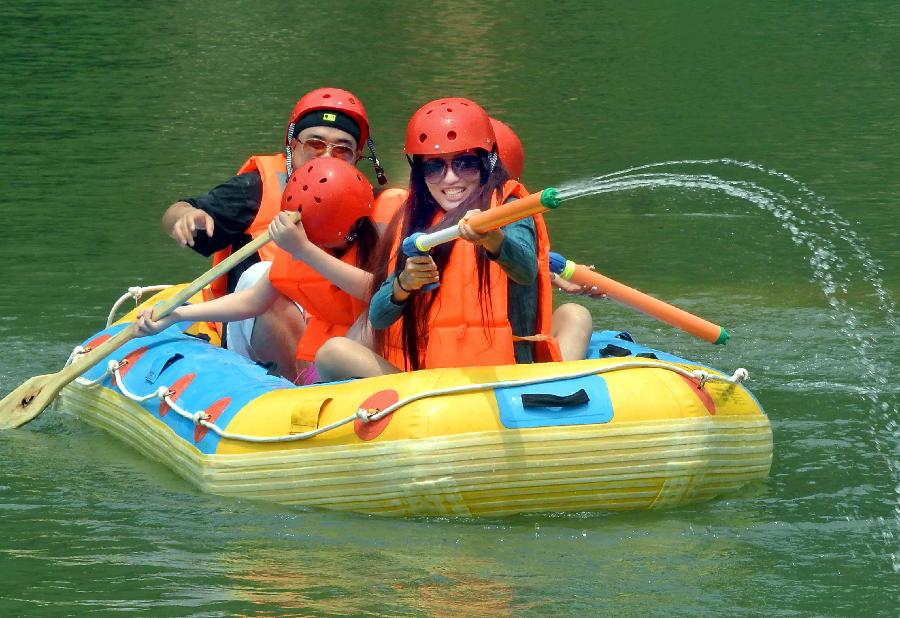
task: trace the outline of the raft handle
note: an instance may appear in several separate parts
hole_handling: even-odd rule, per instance
[[[522,394],[522,404],[523,408],[573,407],[589,403],[590,399],[586,391],[583,388],[569,395],[558,395],[546,393]]]

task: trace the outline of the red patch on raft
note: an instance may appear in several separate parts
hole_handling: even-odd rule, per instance
[[[148,349],[147,347],[142,347],[132,351],[120,361],[118,372],[120,377],[124,378],[124,377],[131,369],[134,365]],[[116,383],[116,379],[114,374],[112,380],[115,385]]]
[[[680,375],[681,378],[689,385],[691,389],[698,397],[711,415],[716,415],[716,408],[715,403],[709,394],[700,386],[698,381]]]
[[[361,419],[357,418],[354,423],[354,430],[358,437],[366,441],[372,440],[380,435],[388,425],[393,415],[389,414],[381,419],[364,423]],[[389,389],[375,393],[358,406],[359,408],[370,412],[375,411],[380,411],[397,402],[400,398],[396,390]]]
[[[178,379],[169,389],[171,394],[167,397],[173,401],[176,401],[181,394],[193,380],[197,375],[193,373],[189,373]],[[159,416],[165,416],[171,408],[164,399],[160,404],[159,411]]]
[[[206,421],[214,424],[230,403],[232,399],[229,397],[225,397],[208,406],[205,411],[207,416]],[[205,437],[209,430],[207,427],[198,424],[195,428],[194,437],[194,441],[198,442]]]
[[[111,335],[105,334],[97,337],[93,339],[86,343],[83,347],[86,351],[90,351],[97,347],[103,343],[111,338]]]

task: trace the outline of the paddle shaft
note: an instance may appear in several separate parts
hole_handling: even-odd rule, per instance
[[[159,320],[167,316],[212,282],[228,272],[238,264],[255,253],[264,245],[270,241],[270,234],[266,232],[260,236],[252,240],[237,251],[187,285],[180,291],[154,308],[152,316],[153,320]],[[70,382],[88,369],[133,338],[132,329],[126,328],[115,336],[102,343],[89,354],[82,356],[58,374],[68,376],[74,373],[65,383]],[[299,219],[299,213],[290,213],[292,222],[296,223]]]
[[[77,357],[71,364],[55,374],[32,377],[9,394],[0,401],[0,428],[12,428],[21,426],[37,417],[53,400],[66,385],[97,364],[127,342],[134,338],[133,328],[127,326],[116,335],[84,354]],[[153,316],[156,320],[164,318],[216,279],[253,254],[270,240],[270,234],[266,232],[250,242],[205,273],[197,278],[180,291],[154,309]],[[291,220],[295,223],[299,220],[299,213],[290,213]]]
[[[727,331],[722,327],[647,294],[616,281],[592,270],[586,266],[574,263],[557,255],[551,258],[552,270],[558,273],[561,277],[579,285],[597,288],[610,298],[706,341],[717,344],[724,344],[729,337]],[[558,260],[565,260],[565,267],[560,269]]]

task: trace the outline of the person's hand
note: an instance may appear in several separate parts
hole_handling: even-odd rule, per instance
[[[214,222],[212,218],[209,214],[202,210],[193,207],[176,220],[172,230],[172,237],[183,247],[187,246],[194,247],[194,238],[199,230],[203,230],[209,236],[213,235],[214,227]]]
[[[580,285],[564,279],[555,273],[551,273],[551,284],[558,289],[569,294],[587,296],[600,299],[606,299],[607,295],[596,286]]]
[[[399,273],[397,277],[397,281],[403,291],[410,292],[418,290],[431,283],[438,283],[439,277],[437,267],[430,255],[424,255],[422,256],[414,256],[407,258],[404,270]]]
[[[144,308],[139,311],[133,327],[133,331],[136,337],[142,337],[156,334],[164,330],[177,321],[174,311],[164,318],[157,320],[152,320],[152,308]]]
[[[467,212],[460,221],[458,225],[461,238],[478,246],[482,246],[492,254],[497,255],[504,239],[504,233],[498,229],[481,234],[475,231],[467,222],[472,216],[482,211],[475,209]]]
[[[268,229],[271,239],[281,248],[291,254],[294,259],[302,259],[308,250],[315,245],[307,237],[302,222],[302,218],[298,220],[296,224],[292,223],[288,213],[281,211],[273,220],[270,224]]]

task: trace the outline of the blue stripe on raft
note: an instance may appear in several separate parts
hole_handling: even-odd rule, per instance
[[[190,325],[185,323],[175,325],[157,335],[130,340],[109,357],[121,360],[131,352],[143,347],[149,348],[129,369],[123,379],[124,386],[135,395],[142,396],[155,391],[161,386],[171,387],[178,379],[192,373],[196,375],[176,400],[177,406],[192,413],[204,410],[224,397],[230,397],[231,401],[214,422],[224,429],[242,408],[252,400],[273,390],[297,387],[288,380],[267,374],[266,370],[242,356],[211,345],[202,340],[183,334],[180,329]],[[205,454],[214,454],[221,439],[213,432],[208,430],[199,442],[195,442],[195,424],[170,410],[163,416],[159,416],[160,400],[152,399],[141,404],[147,412],[167,425],[179,436]],[[95,380],[106,371],[107,359],[85,372],[84,377]],[[117,325],[99,334],[114,335],[127,325]],[[103,386],[115,390],[110,377],[103,381]]]
[[[505,428],[514,428],[543,427],[607,423],[613,418],[613,410],[606,381],[601,377],[596,375],[526,386],[495,389],[494,393],[498,403],[500,419]],[[574,394],[580,389],[584,389],[589,399],[588,403],[567,407],[523,407],[522,396],[526,394],[545,394],[566,396]]]

